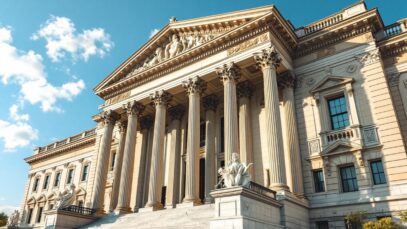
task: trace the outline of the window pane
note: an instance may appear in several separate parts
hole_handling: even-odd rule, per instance
[[[346,166],[348,167],[344,167],[340,168],[341,179],[342,183],[343,192],[347,192],[358,191],[357,177],[356,174],[354,166]]]
[[[371,167],[373,181],[374,185],[383,184],[387,183],[386,182],[386,180],[383,168],[382,161],[380,160],[378,161],[374,161],[370,163]]]
[[[325,191],[324,182],[323,171],[321,170],[316,170],[318,171],[314,171],[313,174],[314,180],[315,192],[323,192]]]
[[[340,129],[349,126],[349,120],[347,108],[346,103],[344,96],[343,96],[328,100],[330,117],[331,119],[332,128],[335,129]]]

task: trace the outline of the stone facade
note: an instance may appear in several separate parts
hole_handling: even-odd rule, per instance
[[[184,21],[173,20],[144,46],[124,62],[94,89],[95,93],[105,100],[101,112],[93,117],[97,124],[95,129],[37,149],[26,161],[31,166],[22,207],[21,223],[41,227],[45,222],[40,212],[51,209],[58,194],[64,192],[69,182],[76,185],[77,198],[75,204],[95,209],[98,217],[110,212],[118,213],[143,212],[213,203],[214,199],[209,194],[217,182],[216,169],[228,163],[233,152],[239,153],[243,163],[254,163],[250,171],[254,181],[277,192],[276,200],[265,208],[280,209],[280,213],[270,220],[269,224],[291,228],[344,228],[344,215],[361,210],[366,211],[369,218],[388,216],[398,218],[398,212],[407,208],[407,19],[388,26],[383,25],[378,9],[368,10],[364,3],[358,3],[319,21],[297,29],[281,16],[275,6],[269,6]]]

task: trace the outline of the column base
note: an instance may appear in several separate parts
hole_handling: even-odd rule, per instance
[[[176,205],[176,208],[187,208],[201,205],[203,204],[199,201],[200,202],[184,202]]]
[[[204,202],[205,204],[209,204],[214,203],[214,199],[212,197],[209,197],[205,198]]]
[[[150,204],[146,203],[148,204],[143,208],[138,209],[138,212],[150,212],[154,211],[161,210],[164,208],[162,204],[160,203]]]
[[[278,183],[273,183],[268,187],[272,190],[277,191],[288,191],[288,192],[290,191],[288,186],[286,184]]]
[[[95,213],[95,216],[98,217],[102,217],[106,215],[106,211],[105,213],[104,209],[97,209]]]
[[[115,215],[116,214],[126,214],[134,212],[130,209],[132,208],[126,207],[121,207],[114,210]]]

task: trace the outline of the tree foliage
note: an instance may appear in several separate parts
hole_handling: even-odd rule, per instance
[[[7,223],[8,217],[5,213],[1,212],[0,213],[0,227],[3,226],[5,226]]]
[[[361,229],[364,222],[366,218],[366,212],[360,211],[358,212],[352,212],[349,214],[345,216],[345,222],[347,226],[347,228],[352,229]]]
[[[373,221],[369,221],[363,224],[363,229],[399,229],[401,228],[400,224],[397,223],[393,221],[391,217],[386,217],[384,218],[379,219],[381,220]]]

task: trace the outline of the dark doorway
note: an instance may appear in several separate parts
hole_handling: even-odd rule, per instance
[[[164,207],[166,204],[166,186],[163,186],[162,189],[161,199],[161,203]]]
[[[200,198],[202,202],[204,202],[205,194],[205,160],[203,157],[201,160],[200,158],[199,175],[199,198]]]

